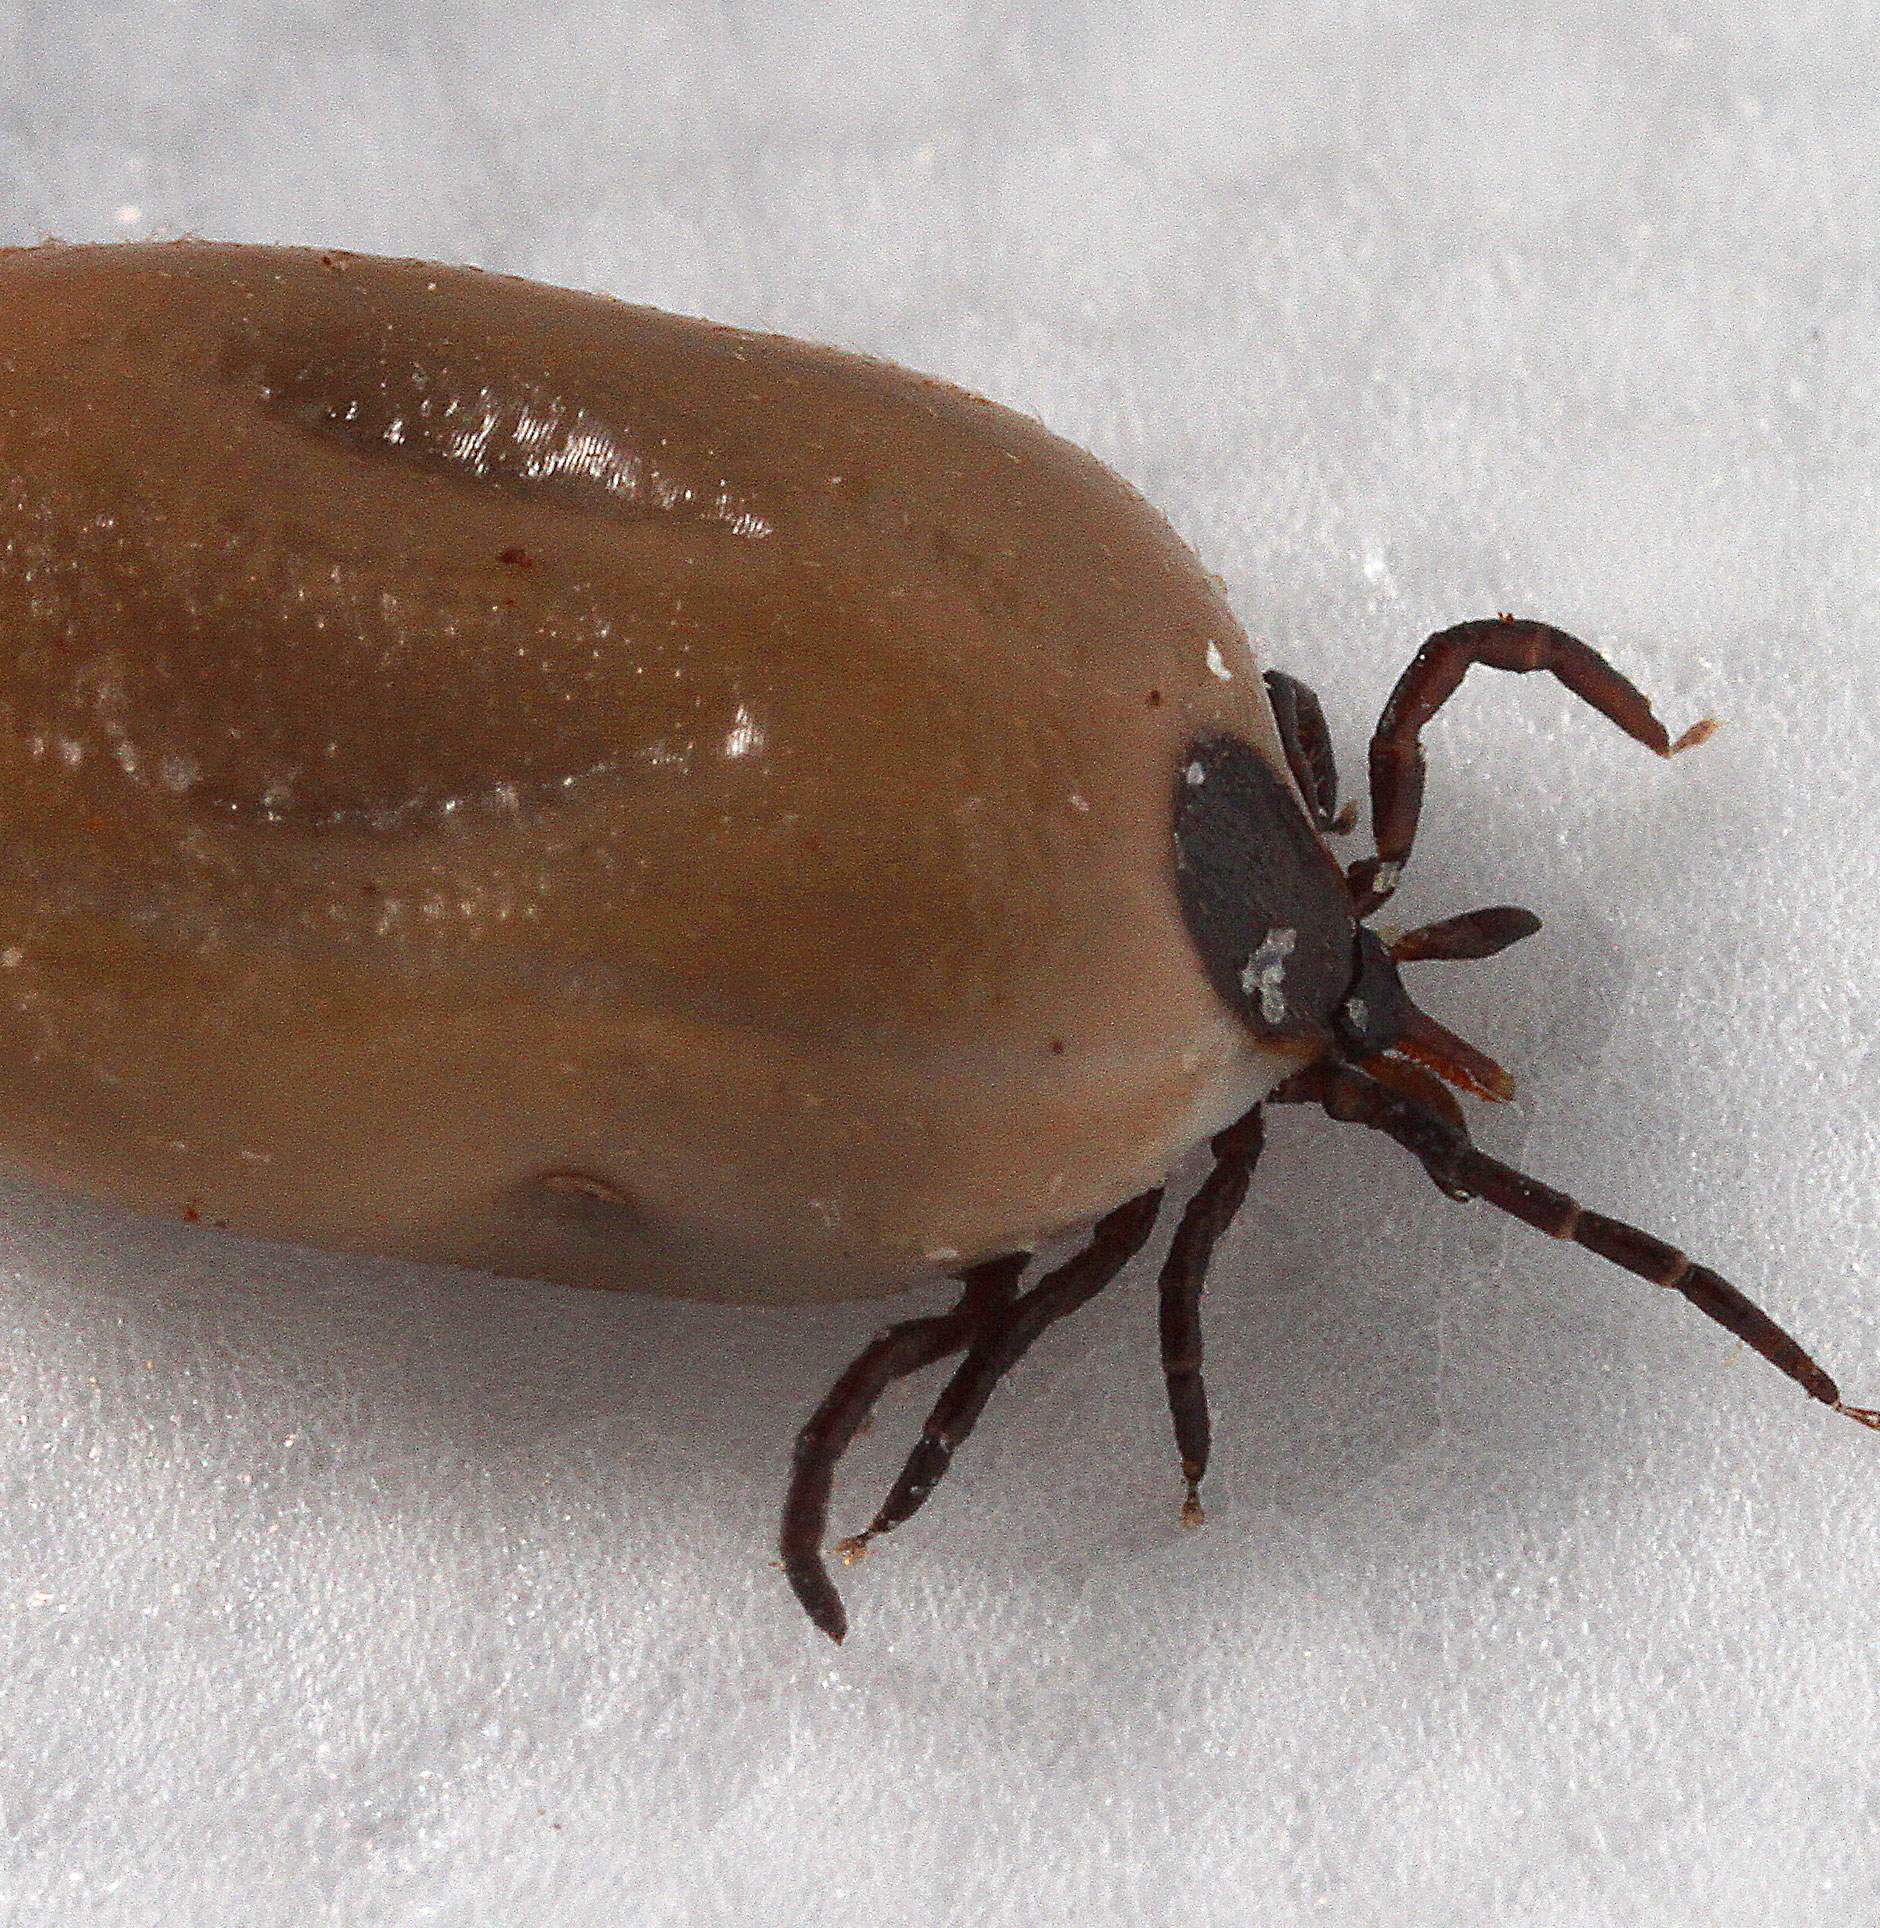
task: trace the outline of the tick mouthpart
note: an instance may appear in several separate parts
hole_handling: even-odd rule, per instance
[[[1450,961],[1478,961],[1494,955],[1540,930],[1542,921],[1531,911],[1511,906],[1492,906],[1457,915],[1400,935],[1387,946],[1391,961],[1397,964],[1434,959]]]
[[[1400,1054],[1431,1071],[1450,1084],[1485,1099],[1504,1102],[1512,1098],[1516,1088],[1514,1079],[1503,1067],[1411,1004],[1404,1027],[1393,1048]]]
[[[1404,990],[1394,957],[1374,931],[1360,925],[1354,942],[1352,980],[1331,1019],[1338,1050],[1354,1065],[1394,1052],[1475,1096],[1500,1101],[1513,1096],[1514,1080],[1502,1067],[1419,1009]],[[1526,933],[1527,913],[1512,912],[1497,922],[1479,913],[1451,921],[1445,940],[1443,926],[1428,927],[1443,942],[1451,939],[1464,945],[1500,938],[1505,944]]]

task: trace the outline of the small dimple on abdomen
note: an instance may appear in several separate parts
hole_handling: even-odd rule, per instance
[[[716,474],[688,472],[665,455],[646,452],[666,445],[656,423],[638,428],[567,400],[552,389],[440,359],[423,364],[382,344],[376,351],[333,336],[231,342],[222,359],[221,377],[237,389],[252,390],[265,412],[311,434],[369,457],[535,498],[618,512],[716,524],[746,541],[771,536],[773,523]]]

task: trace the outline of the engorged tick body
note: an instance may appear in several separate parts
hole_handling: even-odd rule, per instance
[[[1832,1404],[1833,1382],[1716,1275],[1478,1155],[1436,1076],[1502,1096],[1505,1075],[1409,1003],[1395,966],[1418,955],[1483,956],[1535,927],[1523,912],[1477,912],[1385,947],[1364,927],[1411,849],[1422,780],[1416,733],[1472,662],[1549,670],[1653,749],[1673,748],[1640,695],[1586,647],[1538,623],[1469,623],[1427,644],[1381,721],[1371,757],[1376,858],[1338,864],[1331,750],[1309,691],[1260,669],[1212,583],[1161,518],[1097,462],[1012,412],[884,363],[473,272],[332,253],[185,243],[0,252],[0,1147],[12,1162],[74,1189],[263,1234],[626,1289],[781,1301],[888,1292],[940,1270],[966,1280],[955,1312],[895,1328],[851,1367],[805,1431],[785,1522],[785,1567],[820,1626],[844,1625],[818,1551],[834,1462],[888,1379],[955,1350],[967,1355],[873,1532],[918,1506],[1007,1364],[1147,1240],[1163,1177],[1189,1146],[1216,1133],[1217,1168],[1179,1227],[1163,1277],[1163,1350],[1191,1502],[1207,1455],[1196,1307],[1209,1250],[1246,1188],[1264,1099],[1311,1100],[1409,1143],[1437,1177],[1683,1290]],[[1047,1236],[1100,1219],[1090,1251],[1021,1295],[1023,1257]]]

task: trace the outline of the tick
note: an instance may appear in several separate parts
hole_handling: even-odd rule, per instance
[[[1642,695],[1589,647],[1538,621],[1470,621],[1430,639],[1395,688],[1370,745],[1372,855],[1341,864],[1328,840],[1347,829],[1321,709],[1304,685],[1259,665],[1215,586],[1164,521],[1109,470],[1027,419],[939,382],[857,356],[469,271],[336,253],[178,242],[0,253],[0,1155],[56,1184],[215,1227],[620,1289],[792,1302],[893,1292],[940,1273],[962,1286],[951,1311],[894,1324],[843,1373],[799,1437],[780,1538],[784,1573],[817,1626],[840,1639],[846,1618],[820,1551],[837,1461],[890,1381],[961,1355],[891,1493],[848,1554],[920,1507],[1005,1373],[1044,1329],[1101,1290],[1150,1239],[1168,1171],[1205,1139],[1214,1165],[1180,1215],[1161,1272],[1161,1350],[1191,1520],[1209,1455],[1198,1304],[1210,1254],[1249,1186],[1265,1103],[1310,1103],[1403,1143],[1450,1196],[1482,1200],[1688,1297],[1828,1405],[1872,1425],[1788,1334],[1713,1271],[1476,1150],[1450,1088],[1505,1098],[1507,1074],[1410,1002],[1401,966],[1491,955],[1538,927],[1525,910],[1477,909],[1387,942],[1369,927],[1412,853],[1424,779],[1420,732],[1472,666],[1547,673],[1654,752],[1677,750]],[[1078,1255],[1026,1283],[1041,1243],[1093,1224]]]

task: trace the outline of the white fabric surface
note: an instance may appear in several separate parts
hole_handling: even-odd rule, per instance
[[[1206,1530],[1186,1535],[1154,1351],[1153,1269],[1139,1268],[1014,1373],[928,1512],[844,1578],[855,1629],[839,1651],[807,1627],[770,1562],[793,1430],[884,1309],[745,1310],[609,1298],[233,1241],[7,1185],[0,1196],[0,1912],[6,1924],[613,1923],[1856,1923],[1880,1916],[1880,1440],[1829,1414],[1673,1298],[1434,1190],[1390,1145],[1284,1113],[1206,1302],[1217,1443]],[[200,233],[457,259],[869,350],[978,387],[1094,448],[1167,510],[1275,660],[1321,691],[1350,784],[1388,684],[1432,627],[1505,608],[1545,615],[1609,649],[1675,729],[1708,712],[1728,726],[1704,750],[1662,765],[1553,688],[1478,674],[1433,732],[1429,806],[1401,922],[1501,900],[1531,904],[1548,928],[1496,963],[1424,969],[1425,1001],[1520,1076],[1517,1104],[1478,1123],[1486,1145],[1707,1257],[1794,1326],[1856,1398],[1880,1399],[1876,701],[1880,698],[1880,169],[1870,10],[1853,5],[876,6],[409,0],[374,6],[14,0],[0,9],[0,237]],[[865,1519],[925,1410],[925,1388],[888,1400],[838,1490],[839,1527]]]

